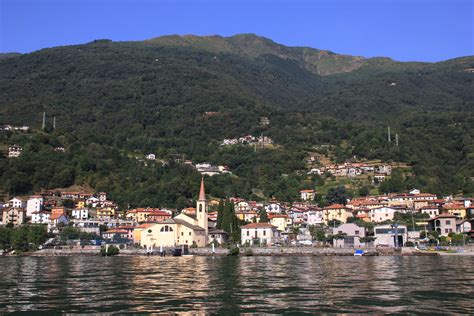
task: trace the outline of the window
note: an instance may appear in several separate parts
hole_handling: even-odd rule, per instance
[[[263,236],[266,236],[266,230],[263,230]]]
[[[172,232],[173,230],[170,226],[166,225],[160,229],[160,232]]]
[[[202,212],[202,204],[199,204],[199,212]]]
[[[189,232],[189,236],[191,236],[191,232]]]
[[[150,229],[149,228],[148,233],[152,233],[152,230]]]
[[[249,234],[249,230],[247,230],[247,236],[251,235]]]
[[[446,220],[446,225],[450,225],[451,223],[451,221],[450,220]]]
[[[181,232],[181,236],[184,236],[184,232]]]
[[[445,232],[445,233],[449,233],[449,231],[446,227]]]
[[[359,231],[357,229],[355,232],[356,235],[359,235]]]

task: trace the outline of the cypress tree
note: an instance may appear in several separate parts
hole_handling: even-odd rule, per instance
[[[216,225],[216,228],[221,229],[222,227],[223,220],[224,214],[224,201],[221,199],[219,203],[218,210]]]

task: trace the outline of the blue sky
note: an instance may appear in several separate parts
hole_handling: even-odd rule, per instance
[[[0,52],[29,52],[48,47],[84,43],[95,39],[106,38],[118,41],[146,39],[162,35],[175,34],[220,35],[227,36],[239,33],[253,33],[267,37],[285,45],[296,46],[308,46],[321,49],[328,49],[338,53],[369,57],[386,56],[402,61],[438,61],[473,54],[474,0],[325,0],[321,1],[277,0],[234,1],[230,0],[171,0],[167,1],[153,0],[0,0]]]

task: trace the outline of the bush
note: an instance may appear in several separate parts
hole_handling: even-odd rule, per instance
[[[240,249],[237,247],[233,247],[229,249],[229,251],[228,255],[231,256],[238,256],[240,252]]]
[[[101,247],[101,248],[100,252],[102,256],[109,256],[118,255],[119,253],[119,248],[113,245],[110,245],[109,244],[107,254],[106,251],[106,246]]]

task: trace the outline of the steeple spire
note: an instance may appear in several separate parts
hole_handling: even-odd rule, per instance
[[[206,199],[204,184],[203,177],[201,179],[201,184],[200,188],[199,199],[197,200],[201,201],[205,201]]]

